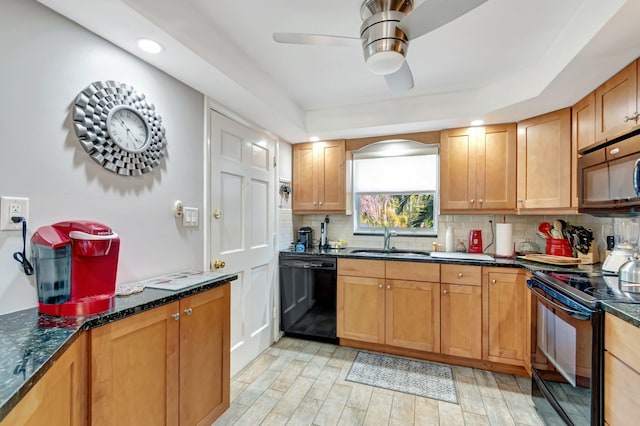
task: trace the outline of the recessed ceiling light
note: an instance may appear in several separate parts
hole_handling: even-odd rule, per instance
[[[484,120],[474,120],[469,124],[472,126],[480,126],[484,124]]]
[[[154,54],[158,54],[164,50],[162,46],[159,43],[149,39],[138,39],[137,43],[139,48],[144,51],[148,53]]]
[[[312,142],[316,142],[320,140],[320,138],[316,136],[313,136],[308,139]]]

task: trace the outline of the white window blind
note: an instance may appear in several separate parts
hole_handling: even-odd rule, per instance
[[[354,158],[354,192],[359,193],[411,193],[432,192],[437,190],[438,161],[437,155],[416,155],[381,158]]]

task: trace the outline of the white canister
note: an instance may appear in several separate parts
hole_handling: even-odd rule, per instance
[[[454,250],[454,232],[452,226],[448,226],[446,231],[445,240],[445,251],[448,252],[453,252]]]

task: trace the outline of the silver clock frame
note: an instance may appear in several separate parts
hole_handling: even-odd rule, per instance
[[[73,108],[73,124],[75,133],[82,147],[91,157],[95,161],[107,170],[122,176],[138,176],[150,172],[159,165],[166,154],[167,143],[161,117],[155,110],[155,106],[147,101],[145,95],[136,91],[132,86],[115,81],[97,81],[90,84],[76,97]],[[126,150],[113,141],[108,132],[107,124],[114,111],[123,107],[128,107],[139,115],[148,127],[147,140],[144,147],[138,151]]]

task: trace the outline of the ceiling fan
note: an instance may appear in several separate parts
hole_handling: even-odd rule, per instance
[[[366,66],[373,74],[384,75],[388,86],[394,93],[410,90],[414,85],[412,73],[405,59],[410,41],[430,32],[456,19],[482,4],[488,0],[427,0],[413,10],[413,0],[364,0],[361,7],[361,16],[363,23],[360,29],[360,38],[317,34],[275,32],[273,37],[276,42],[309,45],[342,46],[362,45]]]

